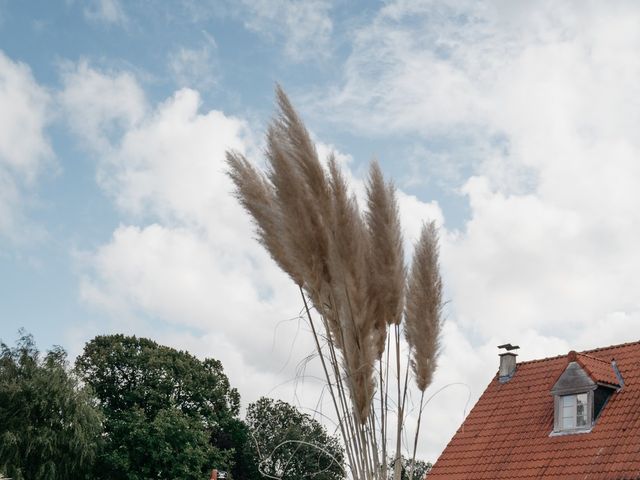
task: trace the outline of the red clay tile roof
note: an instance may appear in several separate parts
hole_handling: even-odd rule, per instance
[[[428,480],[445,479],[451,480],[546,479],[640,479],[640,341],[588,351],[577,355],[597,381],[613,380],[603,366],[615,358],[625,383],[624,387],[612,395],[589,433],[549,436],[553,429],[554,415],[554,402],[550,390],[568,364],[568,355],[519,363],[514,378],[501,385],[495,376],[428,475]]]
[[[605,383],[611,385],[619,386],[619,381],[615,374],[611,363],[611,359],[606,360],[582,353],[578,353],[576,356],[576,360],[586,371],[592,379],[598,383]]]

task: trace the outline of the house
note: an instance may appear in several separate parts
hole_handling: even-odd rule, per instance
[[[515,346],[503,345],[508,351],[500,354],[500,369],[436,462],[428,477],[429,480],[484,479],[640,479],[640,342],[635,342],[549,358],[516,363]]]

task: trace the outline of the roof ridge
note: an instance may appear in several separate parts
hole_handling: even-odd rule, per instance
[[[611,363],[608,361],[598,357],[596,357],[592,355],[577,352],[576,355],[580,356],[585,357],[588,359],[597,361],[602,362],[608,365]]]
[[[594,349],[584,350],[581,352],[575,352],[578,354],[588,356],[608,363],[607,361],[597,357],[591,356],[587,354],[605,350],[616,349],[638,344],[640,344],[640,340],[596,348]],[[568,356],[568,352],[566,353],[553,356],[546,357],[538,359],[527,360],[519,362],[518,361],[518,365],[528,364],[548,361],[557,359],[561,358],[565,358]]]
[[[590,353],[605,350],[617,348],[620,348],[637,344],[640,344],[640,340],[636,340],[636,341],[627,342],[625,343],[607,346],[595,348],[595,349],[585,350],[581,353]]]

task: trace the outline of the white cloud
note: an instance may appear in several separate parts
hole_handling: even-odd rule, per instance
[[[291,0],[241,0],[238,16],[244,21],[245,27],[268,38],[275,38],[284,42],[285,53],[294,61],[298,61],[327,58],[331,53],[331,36],[333,28],[333,23],[330,16],[331,2],[324,0],[314,0],[302,2]]]
[[[231,18],[239,22],[248,30],[257,34],[263,39],[281,46],[287,58],[291,61],[295,62],[327,60],[333,53],[332,37],[334,25],[331,14],[335,2],[331,0],[307,0],[303,1],[293,0],[229,0],[214,2],[206,2],[190,0],[182,0],[181,4],[190,18],[197,22],[205,22],[213,18]]]
[[[225,173],[224,152],[230,148],[251,153],[253,146],[244,122],[215,110],[201,112],[198,92],[183,88],[164,102],[146,110],[104,149],[100,156],[100,183],[122,211],[137,220],[136,224],[122,225],[115,230],[111,239],[99,248],[79,255],[81,275],[80,292],[83,301],[114,318],[110,329],[150,336],[174,346],[221,359],[233,383],[241,390],[245,403],[263,395],[275,396],[297,404],[304,409],[325,409],[324,414],[331,414],[319,380],[322,375],[318,362],[313,362],[303,369],[304,359],[315,350],[305,321],[298,318],[302,305],[298,291],[257,243],[248,217],[231,194],[231,185]],[[403,217],[410,220],[410,236],[417,236],[416,217],[425,215],[442,221],[437,204],[424,204],[414,197],[400,194],[400,206]],[[348,170],[349,156],[335,152],[357,190],[363,191],[362,182]],[[84,120],[89,126],[114,116],[98,108],[89,108],[96,118]],[[319,155],[324,159],[333,147],[318,142]],[[95,75],[84,75],[89,85],[96,82]],[[119,90],[126,100],[131,88]],[[105,105],[118,105],[117,95]],[[103,77],[99,83],[114,84]],[[119,78],[122,74],[113,73],[111,78]]]
[[[639,108],[640,35],[635,26],[640,19],[640,11],[634,2],[621,2],[611,5],[545,2],[530,6],[508,2],[463,2],[398,1],[385,5],[372,23],[358,30],[343,77],[321,101],[342,124],[364,133],[386,136],[406,134],[438,142],[441,161],[454,163],[456,187],[469,201],[470,215],[461,231],[442,231],[442,262],[447,288],[449,320],[458,334],[445,333],[444,353],[437,381],[461,381],[472,386],[474,402],[497,367],[496,345],[508,341],[520,343],[523,360],[638,339],[640,306],[638,298],[640,260],[635,243],[640,236],[640,188]],[[461,419],[446,409],[449,402],[462,401],[465,393],[451,388],[433,408],[434,431],[425,434],[424,456],[433,459],[459,425]],[[459,174],[466,170],[474,172],[466,179]],[[463,368],[454,367],[461,357]]]
[[[118,204],[123,210],[138,214],[150,213],[169,221],[178,222],[207,229],[219,221],[237,224],[236,214],[235,203],[229,194],[230,188],[225,172],[225,150],[231,148],[246,152],[244,123],[237,119],[225,116],[222,112],[213,110],[203,114],[199,113],[200,98],[196,91],[184,88],[149,113],[138,126],[130,128],[120,140],[118,148],[105,157],[100,174],[101,183],[115,198]]]
[[[35,81],[29,68],[25,64],[13,61],[0,51],[0,103],[2,107],[0,114],[0,234],[14,239],[26,240],[28,236],[35,234],[37,229],[25,218],[25,209],[30,203],[28,194],[33,187],[36,179],[46,165],[51,163],[53,153],[45,132],[49,112],[50,94]]]
[[[291,401],[302,391],[295,388],[296,364],[312,351],[311,339],[299,330],[304,327],[297,318],[301,304],[298,291],[256,242],[249,219],[231,194],[231,186],[225,172],[225,151],[231,148],[250,153],[253,147],[244,122],[214,110],[201,112],[198,92],[184,88],[153,108],[145,107],[134,79],[125,74],[98,72],[82,65],[66,89],[72,124],[80,134],[85,131],[98,158],[99,182],[124,214],[135,220],[137,224],[123,225],[116,229],[108,242],[94,251],[77,254],[81,274],[80,291],[82,300],[113,318],[111,329],[129,331],[134,324],[136,334],[151,336],[161,341],[220,359],[247,402],[269,392]],[[111,136],[99,135],[103,125],[117,122],[118,128]],[[92,102],[89,93],[100,89],[107,92],[105,101]],[[310,380],[310,390],[303,395],[320,394],[320,384]],[[88,103],[83,111],[72,106],[84,104],[84,98]],[[150,324],[162,325],[160,331]]]
[[[201,46],[194,48],[181,47],[170,52],[168,56],[168,68],[178,86],[183,87],[193,87],[203,90],[211,89],[217,82],[217,71],[216,73],[217,62],[215,55],[217,48],[215,41],[209,34],[203,32],[205,39]]]
[[[97,151],[102,151],[110,147],[112,139],[138,123],[142,119],[147,107],[144,93],[132,74],[125,72],[111,73],[95,70],[84,60],[76,64],[66,64],[62,70],[63,89],[58,95],[58,100],[71,128],[85,146]]]
[[[355,32],[353,50],[342,82],[323,101],[342,122],[358,131],[382,135],[408,134],[442,142],[443,160],[448,160],[447,144],[455,153],[481,151],[469,166],[473,176],[461,179],[464,168],[456,168],[457,188],[469,199],[470,215],[461,231],[442,230],[442,263],[449,299],[441,365],[430,393],[451,382],[468,384],[474,402],[498,367],[496,345],[508,341],[521,344],[521,358],[528,359],[635,339],[638,335],[640,259],[635,244],[640,235],[640,189],[638,84],[640,39],[635,28],[640,12],[624,6],[538,4],[535,8],[513,9],[509,3],[449,2],[400,2],[385,4],[375,22]],[[282,327],[276,363],[257,364],[270,356],[247,336],[266,337],[282,317],[295,316],[295,293],[252,238],[247,218],[230,197],[222,162],[225,148],[251,148],[244,123],[218,111],[200,112],[197,92],[185,88],[154,108],[144,105],[139,115],[104,114],[104,119],[116,118],[121,130],[103,151],[100,182],[124,211],[138,216],[141,225],[120,227],[108,244],[87,256],[86,300],[132,311],[142,311],[178,328],[202,329],[233,369],[245,368],[261,380],[243,392],[249,399],[267,384],[276,385],[291,373],[274,373],[294,333]],[[469,391],[457,385],[437,394],[429,405],[420,456],[433,461],[460,424]],[[415,238],[424,216],[447,226],[438,206],[399,192],[406,238]],[[197,348],[196,334],[184,334],[179,340]],[[192,283],[209,282],[212,291],[185,287]],[[219,306],[232,323],[217,323]],[[97,119],[85,123],[100,125],[100,108],[95,108]],[[299,359],[306,348],[297,346],[293,357]],[[244,301],[236,303],[236,291],[245,291]],[[351,177],[358,191],[362,180]],[[256,316],[265,323],[254,328]]]
[[[128,18],[119,0],[90,0],[84,8],[83,13],[88,20],[117,25],[124,25],[128,22]]]

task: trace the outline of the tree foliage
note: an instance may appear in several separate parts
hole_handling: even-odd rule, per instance
[[[318,480],[331,480],[344,478],[343,460],[344,456],[343,450],[337,438],[329,435],[321,424],[310,416],[302,413],[288,403],[262,397],[256,402],[249,405],[247,410],[246,421],[249,429],[251,446],[260,462],[260,470],[265,474],[285,480],[299,480],[305,478],[312,478]]]
[[[211,444],[208,433],[197,420],[184,414],[180,410],[169,408],[160,409],[152,419],[147,418],[143,410],[136,407],[124,412],[120,412],[108,419],[108,427],[109,441],[100,460],[100,470],[97,475],[102,478],[151,479],[196,479],[209,478],[204,475],[215,466],[228,465],[233,451],[222,451]]]
[[[105,447],[99,459],[100,465],[98,475],[104,478],[124,478],[131,480],[159,478],[202,479],[213,467],[229,471],[233,464],[233,450],[225,447],[227,428],[234,422],[239,410],[239,394],[230,384],[219,361],[212,359],[201,361],[189,353],[162,346],[148,339],[121,335],[97,336],[86,344],[83,354],[76,360],[76,367],[85,382],[92,387],[105,416]]]
[[[22,334],[14,349],[0,343],[0,472],[16,480],[69,480],[86,478],[90,471],[97,451],[101,428],[101,418],[99,412],[92,403],[89,395],[80,385],[77,378],[67,370],[66,352],[58,346],[42,356],[38,350],[31,335]]]
[[[431,469],[432,465],[430,462],[426,462],[421,460],[415,460],[415,464],[413,467],[413,474],[411,477],[411,467],[412,461],[410,458],[406,458],[402,455],[401,460],[401,480],[411,480],[412,478],[415,480],[424,480],[427,475]],[[393,459],[390,462],[390,475],[393,471]]]

